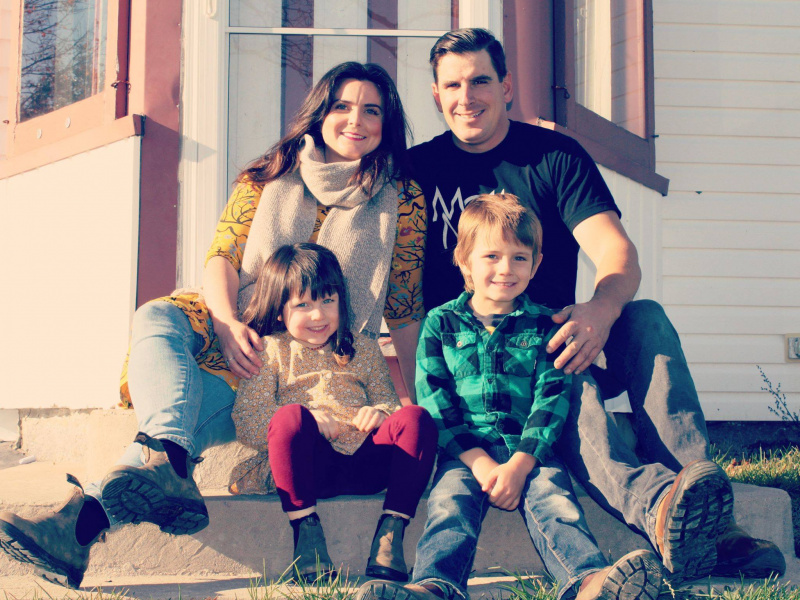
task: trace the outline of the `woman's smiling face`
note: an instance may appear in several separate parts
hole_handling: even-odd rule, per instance
[[[321,130],[324,143],[326,162],[356,161],[374,150],[381,144],[383,121],[383,105],[379,91],[372,82],[353,79],[346,79],[340,84],[335,93],[335,100],[323,121]]]

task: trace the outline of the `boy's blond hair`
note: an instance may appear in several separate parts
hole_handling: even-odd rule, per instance
[[[469,202],[460,216],[457,235],[457,242],[453,255],[454,263],[461,271],[465,281],[465,289],[469,292],[474,291],[472,278],[463,270],[480,234],[489,237],[500,235],[505,242],[515,241],[532,250],[534,264],[541,251],[542,231],[541,223],[535,213],[512,194],[501,194],[481,194]]]

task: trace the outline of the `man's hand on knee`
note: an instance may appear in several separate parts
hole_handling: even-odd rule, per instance
[[[552,316],[553,322],[563,325],[549,342],[546,349],[548,353],[556,352],[560,347],[565,346],[554,362],[555,368],[563,368],[565,373],[569,374],[573,373],[580,374],[590,366],[603,348],[608,339],[611,328],[618,317],[618,311],[599,300],[593,300],[589,302],[571,305]]]

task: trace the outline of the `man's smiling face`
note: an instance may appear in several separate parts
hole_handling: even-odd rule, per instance
[[[434,98],[438,108],[443,114],[454,136],[456,145],[467,152],[482,153],[496,147],[505,137],[510,127],[506,107],[513,97],[511,75],[507,74],[501,82],[486,50],[461,54],[449,53],[440,58],[437,69],[437,81],[432,84]]]

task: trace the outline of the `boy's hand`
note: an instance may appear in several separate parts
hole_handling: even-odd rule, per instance
[[[320,434],[329,441],[333,441],[337,439],[339,435],[339,425],[335,417],[322,410],[310,410],[317,423]]]
[[[473,448],[459,455],[459,459],[471,470],[474,477],[483,488],[489,482],[489,476],[493,469],[497,467],[498,463],[493,459],[481,448]]]
[[[498,508],[511,511],[517,508],[526,479],[537,463],[537,458],[517,451],[505,464],[499,465],[490,472],[487,483],[483,485],[483,491],[489,494],[489,500],[492,505]]]
[[[368,433],[377,428],[388,418],[386,413],[371,406],[362,406],[356,416],[353,418],[352,423],[359,431]]]

